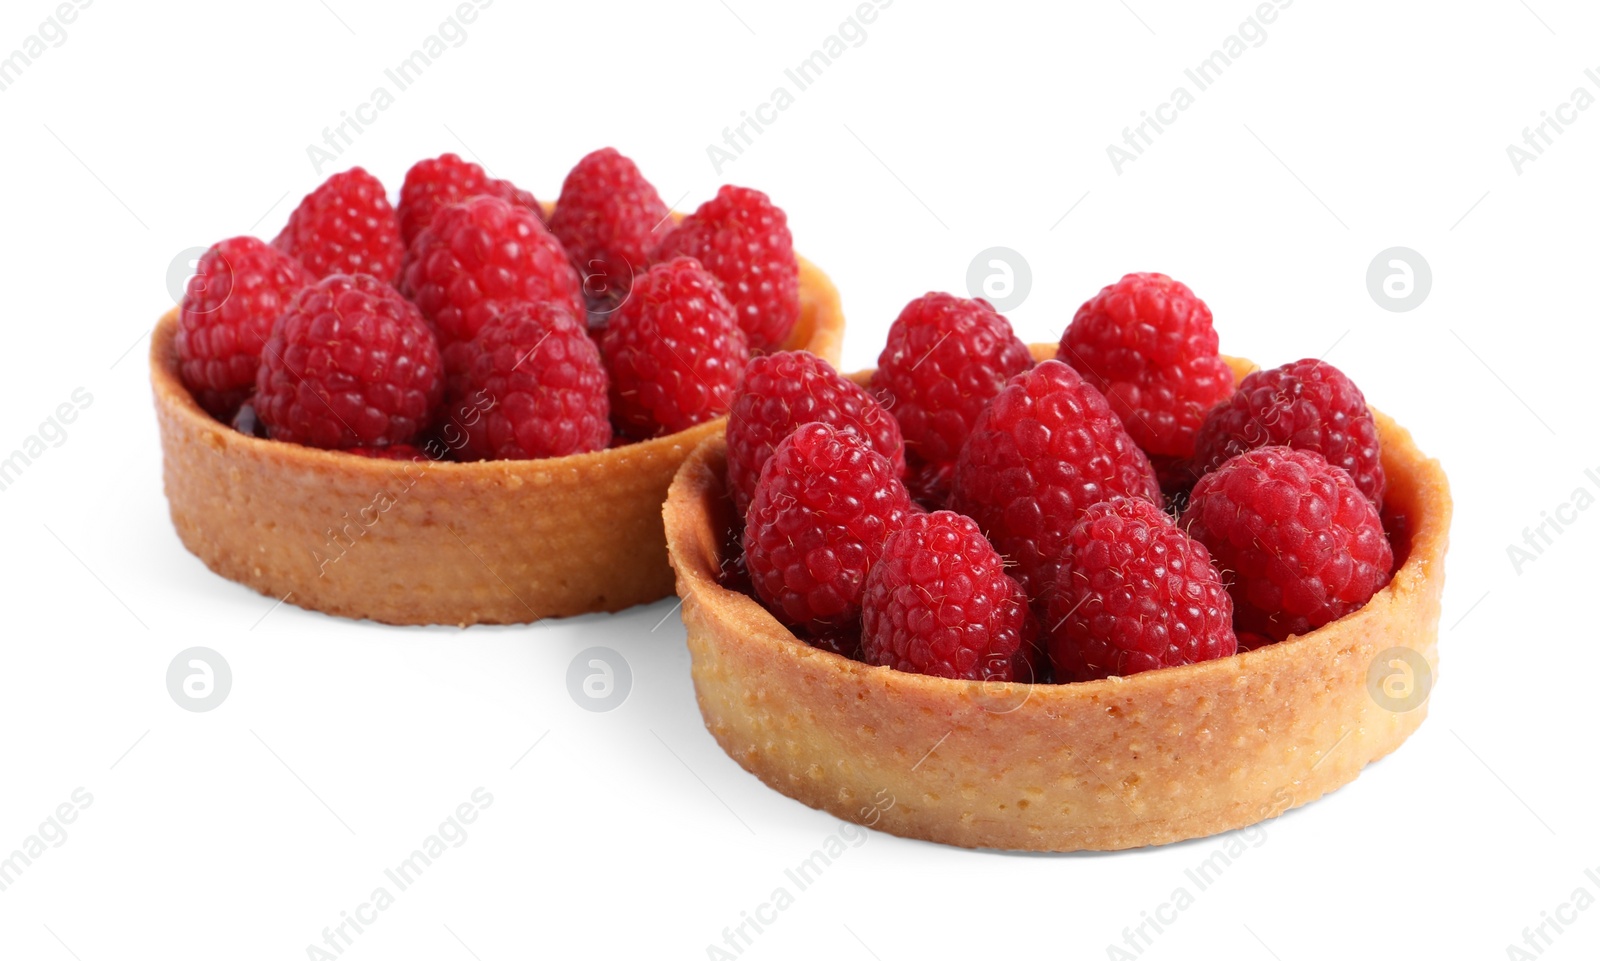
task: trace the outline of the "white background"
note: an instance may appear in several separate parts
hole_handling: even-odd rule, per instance
[[[19,844],[80,786],[94,801],[0,897],[0,957],[300,958],[480,785],[495,799],[469,832],[344,951],[344,958],[702,957],[841,824],[772,792],[724,757],[700,724],[673,602],[529,628],[399,629],[309,614],[215,577],[183,550],[167,520],[145,360],[148,327],[172,304],[166,273],[179,252],[253,229],[267,239],[321,176],[360,162],[395,190],[414,159],[455,150],[551,200],[577,157],[608,144],[635,158],[668,202],[690,210],[725,180],[762,188],[788,211],[798,247],[839,283],[850,324],[844,366],[870,365],[899,306],[928,289],[963,291],[976,252],[1003,244],[1032,264],[1032,292],[1011,317],[1028,340],[1055,340],[1078,304],[1127,270],[1163,270],[1187,282],[1213,307],[1224,350],[1269,364],[1325,354],[1445,463],[1457,498],[1437,689],[1420,733],[1348,788],[1278,820],[1143,953],[1146,958],[1498,957],[1581,887],[1600,895],[1591,736],[1600,659],[1593,618],[1600,511],[1587,511],[1519,574],[1506,548],[1573,496],[1600,459],[1593,423],[1598,108],[1586,111],[1519,175],[1505,150],[1600,68],[1600,10],[1574,2],[1295,3],[1120,176],[1105,152],[1253,12],[1253,2],[895,3],[740,158],[716,173],[706,150],[833,32],[856,4],[694,0],[680,4],[494,4],[320,176],[306,152],[453,11],[453,2],[99,3],[1,93],[6,350],[0,351],[0,454],[20,445],[79,386],[94,402],[1,496],[7,629],[0,645],[0,854]],[[1102,957],[1226,838],[1113,855],[1025,856],[969,852],[869,833],[743,951],[744,958]],[[233,666],[233,693],[211,713],[181,711],[163,681],[169,660],[193,644],[217,648]],[[1431,296],[1409,313],[1380,310],[1364,281],[1375,253],[1398,244],[1422,252],[1434,273]],[[574,655],[596,644],[622,653],[634,676],[629,700],[609,714],[579,709],[564,681]],[[49,0],[9,0],[0,11],[0,56],[21,44],[55,8]],[[1600,943],[1600,910],[1588,909],[1545,950],[1546,958],[1592,957]]]

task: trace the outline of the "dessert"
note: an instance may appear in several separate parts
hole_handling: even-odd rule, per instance
[[[1257,447],[1280,445],[1317,452],[1330,463],[1345,470],[1374,505],[1382,505],[1385,479],[1379,451],[1378,430],[1363,394],[1345,374],[1322,360],[1304,359],[1272,369],[1255,371],[1246,376],[1232,396],[1209,411],[1197,435],[1194,468],[1197,475],[1216,469],[1231,458]]]
[[[160,319],[151,342],[151,377],[163,447],[165,488],[175,528],[186,547],[215,571],[281,601],[326,612],[399,624],[513,623],[627,607],[671,593],[659,504],[677,467],[699,441],[720,430],[732,387],[701,397],[680,386],[613,423],[610,374],[591,334],[593,311],[613,311],[628,302],[589,297],[577,269],[527,192],[449,154],[414,166],[394,210],[376,179],[359,168],[334,176],[304,200],[272,246],[247,237],[226,241],[209,251],[181,306]],[[843,322],[837,293],[823,273],[789,248],[793,308],[780,345],[837,358]],[[662,371],[659,355],[635,353],[629,383],[643,391],[667,385],[685,369]],[[740,368],[745,361],[736,335],[714,363]],[[733,272],[715,276],[708,300],[740,289]],[[779,250],[771,246],[761,270],[778,271]],[[714,362],[699,356],[689,367],[703,375]],[[669,214],[660,230],[670,238],[678,215]]]
[[[331,449],[407,444],[428,426],[443,392],[444,380],[436,341],[414,305],[399,296],[389,284],[365,274],[333,274],[301,290],[279,317],[263,349],[252,406],[261,424],[278,441]]]
[[[1272,446],[1254,449],[1230,460],[1200,479],[1179,522],[1212,552],[1221,566],[1233,574],[1230,588],[1240,628],[1278,641],[1291,634],[1303,634],[1360,608],[1388,579],[1394,557],[1376,507],[1364,496],[1350,476],[1311,451]]]
[[[398,286],[401,292],[418,306],[436,332],[447,369],[453,373],[469,360],[471,352],[467,343],[489,319],[519,303],[551,303],[567,309],[575,318],[585,314],[581,280],[560,244],[531,210],[493,195],[481,195],[441,209],[406,249]]]
[[[672,227],[667,206],[631,160],[609,147],[584,156],[567,176],[549,226],[584,279],[585,293],[611,305],[626,298],[634,276],[650,264],[653,251]]]
[[[1140,497],[1098,502],[1083,512],[1067,533],[1062,560],[1046,598],[1047,642],[1056,679],[1083,681],[1197,663],[1237,653],[1233,603],[1203,541],[1193,537],[1155,504]]]
[[[1078,370],[1110,403],[1136,443],[1152,457],[1187,458],[1194,453],[1195,433],[1209,410],[1234,392],[1232,373],[1218,354],[1218,339],[1209,307],[1185,285],[1159,273],[1134,273],[1105,288],[1079,309],[1061,340],[1058,357]]]
[[[744,554],[749,577],[756,592],[768,606],[781,610],[789,625],[823,636],[857,628],[866,577],[883,552],[885,539],[905,522],[911,509],[909,495],[898,476],[898,467],[877,452],[858,433],[816,422],[805,424],[783,439],[763,466],[744,528]]]
[[[726,413],[749,356],[748,342],[731,306],[715,279],[693,258],[680,257],[654,265],[633,281],[630,294],[612,315],[599,339],[609,376],[612,414],[622,433],[641,438],[676,432]]]
[[[932,510],[942,506],[947,498],[956,457],[981,412],[1011,377],[1033,366],[1027,346],[1014,334],[1008,321],[985,301],[931,292],[910,302],[891,326],[869,386],[892,411],[904,437],[909,484],[920,503]]]
[[[301,201],[272,245],[299,260],[316,278],[338,273],[363,273],[388,281],[394,280],[403,251],[398,222],[380,181],[360,167],[334,175]]]
[[[683,255],[696,258],[721,282],[754,351],[771,351],[786,343],[799,312],[799,278],[786,216],[760,191],[725,185],[712,200],[707,201],[660,240],[654,259],[660,261]]]
[[[1268,819],[1339,787],[1405,740],[1426,715],[1425,704],[1398,709],[1369,695],[1369,670],[1382,653],[1408,648],[1437,669],[1436,639],[1451,502],[1443,473],[1392,420],[1372,411],[1386,484],[1382,516],[1405,519],[1386,534],[1352,477],[1316,452],[1271,448],[1246,452],[1202,476],[1182,519],[1164,510],[1148,459],[1100,392],[1055,356],[1059,345],[1037,345],[1034,368],[1013,377],[980,414],[958,456],[950,511],[905,513],[896,530],[892,507],[852,541],[830,527],[824,551],[772,566],[749,548],[818,527],[817,513],[899,501],[895,486],[879,476],[888,458],[846,421],[796,424],[762,471],[784,476],[784,497],[762,493],[742,519],[736,491],[748,468],[734,461],[734,426],[698,447],[674,479],[664,511],[700,707],[709,731],[736,762],[793,799],[853,821],[882,790],[898,799],[873,825],[896,834],[965,846],[1047,851],[1126,848],[1203,836]],[[820,459],[808,466],[788,452],[824,441],[875,461],[864,489],[840,494],[841,478]],[[770,587],[749,589],[739,575],[740,563],[782,585],[822,585],[816,574],[845,575],[816,594],[833,601],[823,622]],[[1241,544],[1294,557],[1296,564],[1263,567]],[[853,564],[873,555],[854,615]],[[1251,364],[1218,356],[1236,385]]]
[[[420,232],[430,224],[439,211],[446,207],[480,195],[492,195],[532,211],[542,217],[545,211],[532,194],[505,180],[490,177],[478,164],[469,162],[452,153],[446,153],[437,158],[419,161],[407,172],[396,208],[403,243],[409,245]]]
[[[1158,502],[1161,493],[1147,456],[1135,445],[1103,396],[1068,366],[1056,360],[1046,360],[1012,379],[983,411],[956,460],[950,508],[973,517],[1002,554],[1015,562],[1015,576],[1036,603],[1061,559],[1064,538],[1082,510],[1111,496],[1131,496]]]
[[[528,302],[515,305],[491,317],[472,338],[464,367],[451,381],[451,399],[444,428],[463,438],[456,458],[463,461],[544,459],[604,451],[612,440],[605,370],[598,351],[582,323],[562,304]]]
[[[804,423],[817,422],[854,431],[867,439],[873,450],[890,459],[897,475],[904,470],[903,442],[897,422],[862,385],[846,380],[824,359],[809,351],[787,351],[751,359],[735,392],[727,433],[730,488],[739,514],[742,518],[754,494],[763,466],[781,440]]]
[[[296,293],[316,280],[299,261],[256,238],[243,236],[222,241],[202,255],[195,274],[188,282],[177,330],[177,349],[182,360],[181,373],[200,405],[220,420],[230,421],[254,389],[264,343],[271,336],[273,325]]]
[[[901,670],[940,677],[1003,681],[1033,681],[1036,656],[1026,596],[1018,583],[1005,572],[1003,559],[969,517],[943,510],[913,515],[885,541],[880,562],[872,567],[865,582],[861,635],[862,661]]]

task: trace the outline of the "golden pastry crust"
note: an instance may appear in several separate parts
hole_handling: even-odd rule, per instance
[[[1390,509],[1409,518],[1410,543],[1392,582],[1359,611],[1303,636],[1229,658],[1094,682],[1043,686],[957,681],[869,666],[807,646],[749,596],[721,588],[716,579],[729,512],[723,488],[725,445],[721,436],[710,438],[687,460],[672,485],[664,512],[699,704],[708,730],[735,761],[773,788],[803,803],[895,834],[962,846],[1039,851],[1112,850],[1178,841],[1245,827],[1317,798],[1353,780],[1365,765],[1397,748],[1425,718],[1426,704],[1398,714],[1376,704],[1368,689],[1368,671],[1380,651],[1409,647],[1437,671],[1436,644],[1451,502],[1441,466],[1417,450],[1407,431],[1378,413]],[[1034,347],[1036,357],[1054,356],[1051,345]],[[1240,377],[1251,365],[1232,361]]]
[[[216,421],[198,406],[179,378],[175,345],[177,310],[162,317],[151,339],[151,375],[163,451],[165,488],[175,528],[186,547],[218,574],[290,603],[332,614],[399,624],[523,623],[546,617],[615,610],[661,598],[673,589],[659,507],[679,466],[700,441],[723,432],[721,419],[669,436],[594,453],[542,460],[400,463],[256,439]],[[823,271],[800,260],[801,316],[790,341],[837,364],[844,324],[838,293]]]

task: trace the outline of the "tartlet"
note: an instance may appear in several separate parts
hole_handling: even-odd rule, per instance
[[[390,461],[258,439],[219,422],[201,409],[180,379],[175,346],[176,308],[155,327],[151,350],[151,375],[163,451],[165,489],[173,523],[184,545],[218,574],[303,608],[394,624],[526,623],[546,617],[614,611],[671,594],[673,580],[666,556],[660,504],[679,466],[701,441],[723,433],[722,418],[664,437],[585,454],[540,460],[418,463]],[[804,348],[837,363],[844,323],[838,292],[823,271],[800,258],[800,317],[786,346]]]
[[[961,846],[1036,851],[1115,850],[1202,837],[1256,823],[1313,800],[1353,780],[1365,765],[1397,748],[1424,720],[1426,702],[1399,713],[1381,706],[1369,692],[1369,670],[1380,652],[1407,647],[1437,673],[1437,632],[1452,500],[1440,465],[1419,452],[1406,430],[1378,412],[1388,513],[1405,517],[1393,579],[1360,610],[1310,633],[1227,658],[1092,682],[1036,685],[953,680],[870,666],[810,646],[796,637],[751,597],[718,585],[732,509],[724,493],[725,445],[721,435],[708,438],[681,467],[663,507],[669,551],[677,576],[697,698],[707,728],[730,757],[774,789],[815,808],[895,834]],[[1054,344],[1032,347],[1037,359],[1055,356]],[[1237,380],[1253,366],[1230,358]]]

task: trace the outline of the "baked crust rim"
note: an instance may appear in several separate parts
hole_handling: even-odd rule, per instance
[[[374,459],[247,436],[214,419],[199,406],[179,376],[175,344],[178,309],[172,309],[155,325],[150,352],[150,375],[163,452],[164,487],[175,528],[186,548],[215,572],[270,596],[325,613],[397,624],[527,623],[544,617],[615,611],[672,593],[659,507],[678,466],[701,441],[722,431],[722,418],[674,434],[591,453],[542,460],[408,463]],[[823,270],[799,257],[801,317],[789,342],[838,363],[845,323],[838,292]]]
[[[1410,521],[1405,558],[1388,585],[1361,609],[1316,631],[1225,659],[1085,683],[1041,685],[955,681],[869,666],[808,646],[751,598],[717,584],[726,513],[723,437],[710,437],[682,465],[663,511],[699,704],[707,729],[734,761],[781,793],[834,815],[903,836],[962,846],[1035,851],[1111,850],[1172,842],[1249,826],[1311,801],[1353,780],[1365,765],[1397,748],[1426,717],[1426,698],[1409,710],[1389,710],[1368,692],[1378,655],[1398,647],[1421,657],[1428,685],[1437,675],[1437,632],[1452,500],[1439,462],[1422,455],[1405,429],[1376,411],[1390,487],[1385,503]],[[1035,357],[1054,356],[1055,345],[1035,345]],[[1237,378],[1253,365],[1231,359]]]

